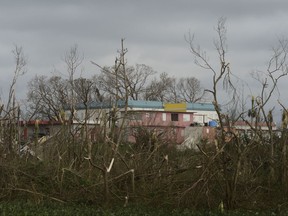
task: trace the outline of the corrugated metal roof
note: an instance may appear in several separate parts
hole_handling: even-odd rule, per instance
[[[144,108],[159,109],[163,109],[163,103],[158,101],[149,101],[139,100],[135,101],[133,100],[129,100],[128,102],[128,106],[132,108]]]
[[[207,104],[209,103],[187,103],[187,109],[190,110],[195,110],[210,111],[215,111],[215,108],[213,104],[211,103]]]
[[[129,100],[128,102],[128,106],[132,108],[149,108],[160,109],[164,109],[164,103],[157,101],[143,101],[139,100],[137,101]],[[187,103],[187,110],[196,110],[211,111],[215,111],[214,105],[211,103]],[[124,106],[125,102],[124,104],[123,102],[123,108]]]
[[[129,100],[128,103],[128,107],[133,108],[153,109],[164,109],[164,105],[162,102],[158,101],[153,101],[135,100]],[[194,110],[211,111],[215,111],[214,105],[209,103],[187,103],[187,110]],[[91,109],[101,109],[110,108],[112,107],[112,103],[108,101],[106,102],[94,102],[96,101],[88,103],[88,108]],[[124,108],[125,106],[125,101],[118,101],[118,103],[117,103],[119,108]],[[78,104],[77,106],[76,104],[76,109],[85,109],[85,106],[82,104]]]
[[[90,102],[88,106],[90,109],[105,109],[110,108],[112,107],[112,103],[110,101],[98,102],[92,101],[94,102]]]

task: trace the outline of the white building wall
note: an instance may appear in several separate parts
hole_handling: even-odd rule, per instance
[[[85,109],[83,109],[75,111],[74,116],[73,123],[78,124],[83,124],[85,121],[86,118],[87,124],[102,124],[103,120],[105,117],[106,113],[110,113],[108,109],[105,110],[104,108],[103,110],[99,109],[92,109],[88,110],[88,116],[86,117]],[[65,112],[65,120],[69,120],[71,115],[71,114],[70,110],[66,111]]]
[[[218,120],[218,116],[216,112],[217,111],[208,111],[194,110],[196,111],[192,110],[195,112],[193,116],[193,122],[202,123],[208,123],[209,121],[216,120],[216,121]]]
[[[218,121],[218,117],[216,111],[212,111],[192,110],[187,110],[187,114],[189,113],[193,113],[193,122],[202,123],[207,123],[210,121],[214,120]],[[90,109],[88,112],[89,115],[87,120],[88,124],[97,124],[102,125],[103,123],[103,119],[107,118],[111,109]],[[85,119],[85,109],[77,110],[75,113],[75,118],[73,122],[76,123],[84,123]],[[129,110],[138,111],[145,111],[143,110],[152,111],[164,111],[164,109],[141,108],[134,108],[128,107],[128,112]],[[71,115],[70,110],[66,110],[68,111],[65,111],[65,119],[68,120],[70,115]],[[123,115],[125,108],[120,108],[122,109],[118,109],[119,113],[119,114],[122,113]],[[118,118],[120,123],[123,116],[119,115]]]

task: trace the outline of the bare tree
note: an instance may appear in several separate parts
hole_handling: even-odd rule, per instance
[[[15,90],[17,81],[19,77],[25,74],[26,70],[26,58],[24,55],[22,47],[15,46],[14,50],[12,51],[14,56],[15,62],[15,67],[12,82],[9,89],[8,96],[8,100],[6,106],[3,104],[0,105],[0,124],[1,130],[0,135],[1,145],[3,145],[5,154],[13,153],[14,148],[19,146],[15,146],[17,142],[20,142],[18,134],[19,132],[17,127],[20,115],[20,108],[16,100]]]
[[[126,118],[128,106],[129,93],[129,79],[127,71],[127,63],[125,59],[125,55],[128,51],[124,46],[124,39],[121,39],[121,49],[118,51],[120,56],[116,58],[114,67],[109,68],[105,67],[102,67],[98,64],[92,61],[91,63],[95,65],[101,69],[103,73],[101,82],[104,82],[104,87],[108,88],[107,83],[114,83],[108,87],[113,90],[110,92],[113,99],[111,102],[112,107],[110,113],[112,120],[112,124],[110,130],[110,136],[108,140],[108,144],[111,144],[111,148],[107,150],[111,153],[103,160],[101,166],[94,164],[92,158],[88,157],[91,164],[96,168],[102,172],[104,181],[104,193],[107,202],[110,196],[109,185],[109,175],[112,168],[114,164],[116,157],[119,153],[118,149],[121,143],[124,131],[124,127],[126,126]],[[121,122],[116,129],[116,123],[119,119],[116,117],[119,112],[118,104],[120,99],[124,101],[124,111],[121,117]],[[134,177],[134,170],[132,173]]]
[[[259,95],[257,95],[255,100],[256,102],[255,107],[253,108],[256,124],[257,127],[257,123],[262,116],[264,122],[267,124],[269,133],[270,153],[270,182],[274,182],[276,180],[275,173],[275,166],[274,162],[275,154],[275,144],[274,137],[272,129],[273,121],[273,112],[272,112],[274,108],[267,110],[267,106],[272,97],[276,91],[280,97],[280,93],[278,89],[278,84],[281,79],[288,74],[287,53],[288,55],[288,40],[280,39],[277,47],[273,48],[273,52],[272,56],[269,61],[266,71],[258,71],[253,73],[252,76],[260,85],[261,87]],[[258,131],[258,134],[264,142],[264,138],[260,131]]]
[[[259,164],[255,168],[252,164],[251,160],[248,156],[254,155],[255,148],[259,148],[266,149],[262,146],[269,146],[270,154],[268,165],[270,171],[268,187],[276,181],[275,170],[275,145],[274,134],[272,130],[273,122],[273,109],[267,109],[268,102],[271,100],[272,96],[277,90],[278,83],[281,78],[287,75],[287,40],[279,40],[279,46],[273,49],[272,57],[270,58],[266,72],[257,72],[252,76],[261,84],[260,92],[256,97],[252,97],[252,107],[248,110],[243,110],[237,114],[233,110],[233,119],[243,119],[249,126],[253,134],[249,138],[244,134],[243,138],[231,128],[232,122],[232,117],[227,114],[225,107],[229,108],[234,107],[239,103],[240,98],[233,81],[234,77],[230,69],[230,66],[226,56],[227,52],[225,18],[220,18],[216,30],[218,38],[214,43],[218,56],[220,64],[216,67],[210,63],[207,54],[199,46],[195,45],[194,36],[190,34],[187,38],[191,52],[195,58],[195,63],[202,68],[212,72],[212,82],[213,84],[211,89],[205,89],[213,96],[213,103],[219,119],[219,133],[216,137],[215,142],[215,153],[213,157],[209,157],[208,162],[205,167],[205,171],[211,166],[210,162],[218,164],[218,172],[217,178],[221,178],[223,185],[221,185],[224,193],[223,198],[226,208],[230,209],[235,207],[237,190],[241,180],[246,181],[262,168],[267,159],[261,158]],[[220,105],[221,98],[218,96],[224,97],[219,93],[223,87],[226,90],[225,99],[229,98],[227,103]],[[260,121],[265,122],[268,127],[268,133],[264,134],[260,127]],[[282,147],[282,155],[286,155],[286,146]],[[209,171],[208,178],[212,177],[214,170]],[[199,147],[201,152],[207,157],[207,154]],[[285,159],[282,163],[287,163]]]
[[[68,95],[71,115],[70,116],[70,120],[73,121],[75,110],[75,102],[76,104],[75,98],[75,94],[74,83],[75,75],[79,67],[82,63],[84,57],[79,55],[78,47],[79,46],[75,45],[71,47],[69,51],[66,52],[64,57],[64,61],[66,64],[68,75],[69,78],[68,78],[70,86],[70,94]]]
[[[147,84],[148,78],[156,73],[151,67],[144,64],[136,64],[134,70],[127,70],[127,79],[129,91],[129,96],[134,100],[138,100],[141,94],[143,94],[144,91],[145,93],[145,88]]]
[[[173,78],[169,77],[169,75],[165,72],[160,74],[159,80],[155,79],[151,81],[151,83],[147,86],[146,91],[144,97],[145,100],[156,100],[160,101],[165,102],[169,101],[169,87],[170,89],[173,83]]]
[[[103,98],[100,92],[100,91],[92,79],[89,79],[81,77],[77,79],[74,79],[74,85],[73,83],[75,94],[75,99],[76,103],[81,103],[85,105],[88,105],[88,102],[96,101],[100,102],[104,99]]]
[[[181,98],[179,94],[178,88],[177,84],[178,85],[177,79],[175,77],[171,77],[170,80],[170,85],[167,86],[167,90],[166,94],[167,101],[175,103],[182,102],[184,101],[183,98]]]
[[[204,92],[202,87],[200,81],[194,77],[187,77],[185,78],[180,78],[177,84],[177,90],[179,91],[179,95],[183,101],[184,100],[186,102],[193,102],[191,103],[199,102],[203,97]]]
[[[28,83],[28,89],[27,98],[29,105],[31,113],[30,118],[38,117],[51,120],[60,121],[60,122],[64,120],[61,114],[69,103],[68,98],[69,91],[68,88],[68,82],[60,77],[58,76],[53,76],[49,78],[45,76],[36,76]]]
[[[160,74],[159,80],[155,78],[147,85],[145,93],[143,97],[146,100],[156,100],[166,102],[174,102],[172,103],[184,102],[193,103],[201,101],[204,97],[204,92],[201,85],[199,80],[194,77],[179,78],[171,77],[165,72]]]
[[[225,206],[229,209],[234,207],[235,200],[236,194],[236,188],[238,180],[240,169],[241,162],[240,161],[241,156],[238,150],[238,158],[236,161],[236,167],[233,173],[229,171],[229,167],[225,159],[226,157],[230,157],[228,151],[225,150],[227,144],[226,137],[225,123],[230,120],[227,115],[223,114],[223,106],[220,108],[219,89],[224,87],[229,94],[232,92],[232,99],[230,96],[230,102],[235,102],[236,89],[232,82],[231,78],[232,74],[230,69],[229,64],[226,59],[227,48],[226,39],[226,30],[225,23],[226,19],[220,18],[216,27],[217,38],[214,42],[215,48],[218,54],[219,62],[218,67],[213,66],[209,61],[209,59],[205,51],[202,50],[199,45],[195,45],[194,35],[189,34],[186,40],[190,47],[190,51],[193,55],[195,64],[208,71],[212,72],[212,83],[213,81],[212,89],[206,89],[206,91],[211,93],[213,98],[213,103],[218,116],[220,128],[220,133],[218,137],[216,137],[215,144],[218,150],[213,157],[213,160],[219,160],[221,167],[220,169],[224,179],[225,197],[224,195]],[[229,127],[227,132],[230,132]]]
[[[64,61],[66,65],[68,75],[68,79],[64,79],[59,76],[46,77],[48,76],[36,76],[29,82],[28,87],[28,101],[30,105],[30,110],[36,111],[35,114],[53,120],[62,121],[61,113],[62,113],[64,109],[70,109],[71,113],[70,117],[73,119],[75,108],[77,101],[77,96],[75,92],[74,84],[75,75],[83,60],[83,58],[79,53],[77,45],[74,45],[70,50],[66,52],[64,57]]]
[[[199,80],[194,77],[179,78],[171,77],[170,80],[170,85],[167,86],[167,97],[166,95],[167,101],[177,103],[181,102],[194,103],[201,101],[204,97],[204,91]]]
[[[15,49],[12,51],[14,55],[15,61],[15,67],[14,74],[12,82],[10,86],[7,105],[5,110],[9,110],[11,107],[12,103],[14,103],[13,100],[15,100],[15,86],[18,78],[26,73],[26,71],[25,67],[27,63],[26,58],[24,55],[22,47],[15,46]]]
[[[156,73],[151,67],[144,64],[136,64],[136,66],[126,66],[124,72],[122,67],[119,67],[119,64],[117,64],[112,67],[103,67],[101,70],[101,74],[94,76],[94,80],[102,91],[106,92],[107,97],[111,97],[115,98],[117,92],[119,98],[124,99],[126,94],[128,94],[129,99],[136,100],[141,99],[141,96],[145,90],[148,80],[148,78]],[[125,88],[128,88],[126,93]],[[117,76],[117,81],[116,79]]]
[[[85,117],[78,122],[83,123],[83,127],[85,132],[84,136],[85,136],[84,140],[88,150],[88,157],[91,158],[92,147],[92,143],[89,137],[90,132],[89,134],[88,120],[91,120],[93,113],[89,112],[90,108],[90,103],[93,101],[102,101],[102,98],[98,89],[93,81],[89,79],[81,78],[79,78],[74,80],[74,85],[73,83],[75,94],[75,98],[77,102],[77,104],[80,104],[84,109],[84,115]]]
[[[116,75],[119,72],[116,72],[117,68],[113,67],[104,67],[102,68],[101,69],[101,74],[93,76],[93,79],[94,81],[104,93],[104,98],[109,99],[115,100],[117,96],[118,97],[123,98],[124,94],[123,93],[123,89],[118,82],[118,74],[117,76],[117,83],[119,84],[116,84]]]

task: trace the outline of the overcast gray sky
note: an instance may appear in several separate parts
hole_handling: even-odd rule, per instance
[[[213,41],[216,36],[214,28],[219,17],[227,17],[226,21],[228,44],[228,53],[227,58],[230,63],[232,71],[240,77],[248,77],[247,74],[253,70],[264,68],[271,54],[271,49],[277,42],[279,38],[288,37],[288,1],[284,0],[157,0],[51,0],[0,0],[0,84],[2,97],[7,93],[7,89],[12,78],[14,63],[11,51],[15,45],[22,46],[28,59],[27,72],[25,76],[20,77],[17,87],[18,97],[23,97],[27,87],[27,81],[32,79],[36,74],[52,75],[55,69],[65,72],[63,61],[64,53],[76,43],[84,58],[83,66],[84,76],[88,77],[100,71],[90,63],[91,59],[101,65],[112,65],[120,45],[121,38],[125,38],[125,45],[128,49],[127,58],[128,64],[133,65],[137,63],[147,64],[160,73],[165,72],[176,77],[193,76],[199,79],[205,88],[210,85],[211,73],[205,73],[195,66],[187,44],[183,36],[189,32],[195,33],[196,41],[211,55],[211,59],[215,58],[213,50]],[[280,87],[287,92],[287,77]],[[288,106],[287,97],[283,94],[283,103]]]

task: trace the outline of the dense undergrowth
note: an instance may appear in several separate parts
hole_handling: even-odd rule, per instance
[[[71,215],[80,216],[90,215],[99,216],[129,216],[144,216],[151,215],[164,216],[168,215],[175,216],[188,216],[192,215],[199,216],[205,215],[210,216],[223,216],[227,215],[236,216],[247,216],[260,215],[264,216],[279,215],[279,212],[274,210],[258,211],[240,210],[226,211],[222,212],[218,210],[198,210],[198,211],[185,208],[186,209],[180,209],[154,208],[142,206],[118,207],[108,208],[104,208],[96,207],[92,205],[66,205],[48,202],[38,204],[27,202],[26,203],[20,202],[2,202],[0,205],[0,215],[10,216],[27,216],[25,215],[34,216],[48,216],[46,215],[61,216]],[[287,215],[288,212],[282,212],[281,216],[282,215]]]
[[[118,206],[117,211],[128,211],[127,215],[133,215],[138,208],[132,208],[136,206],[142,206],[145,211],[158,209],[164,212],[168,209],[175,211],[175,215],[185,212],[208,212],[217,214],[221,211],[246,212],[287,212],[288,203],[287,194],[285,188],[281,183],[280,148],[276,152],[279,158],[275,158],[275,180],[270,179],[268,166],[269,148],[261,143],[257,143],[252,147],[245,147],[245,156],[241,159],[239,168],[238,154],[235,148],[231,148],[233,140],[223,146],[224,151],[219,151],[214,144],[205,142],[199,143],[200,152],[190,149],[180,151],[165,140],[158,140],[133,144],[121,144],[115,152],[114,142],[92,143],[92,158],[87,158],[87,146],[84,141],[65,138],[65,134],[59,135],[40,146],[31,146],[36,155],[26,154],[11,153],[1,157],[0,164],[0,194],[1,208],[7,212],[20,210],[22,204],[13,204],[14,202],[31,203],[22,208],[35,212],[43,210],[49,211],[50,206],[39,209],[36,207],[52,203],[57,206],[50,209],[56,211],[55,215],[60,214],[63,205],[67,211],[79,211],[79,215],[86,211],[92,211],[96,215],[110,215],[109,211]],[[236,169],[239,174],[234,190],[235,198],[232,206],[227,205],[228,195]],[[156,215],[162,215],[158,211]]]

